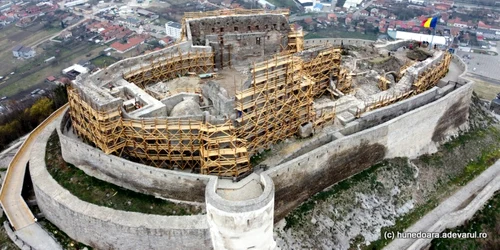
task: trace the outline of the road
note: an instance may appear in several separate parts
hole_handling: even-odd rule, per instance
[[[360,8],[356,11],[353,13],[353,17],[355,17],[355,18],[359,16],[361,11],[366,9],[367,8],[375,2],[375,0],[372,0],[368,2],[369,3],[364,4],[364,6]]]
[[[458,79],[459,75],[463,73],[463,71],[457,64],[452,61],[451,62],[449,66],[449,70],[447,74],[442,80],[446,82],[451,81],[458,82]]]
[[[445,218],[451,214],[460,211],[468,205],[473,205],[481,207],[482,204],[479,204],[472,198],[477,197],[488,197],[485,193],[480,193],[481,190],[489,191],[491,195],[500,188],[500,161],[497,161],[494,165],[490,167],[477,177],[451,196],[409,228],[404,231],[407,232],[440,232],[447,227],[446,222],[441,222],[440,219]],[[413,249],[420,249],[420,246],[430,243],[431,239],[407,239],[397,238],[384,248],[386,250]],[[455,217],[449,217],[447,221],[455,219]],[[486,203],[487,199],[481,199]],[[462,219],[465,221],[465,218],[459,218]]]
[[[86,20],[85,16],[83,19],[78,22],[72,25],[67,27],[54,35],[50,35],[40,39],[28,45],[30,47],[35,48],[39,45],[43,43],[48,40],[51,40],[57,37],[63,32],[67,30],[69,30],[84,22]]]
[[[16,231],[22,229],[35,223],[35,218],[21,195],[26,167],[29,160],[32,147],[39,133],[46,127],[51,124],[51,122],[60,116],[67,105],[66,104],[55,112],[50,116],[36,128],[32,131],[20,148],[9,165],[0,193],[0,203],[11,224]],[[52,126],[56,126],[53,123]]]

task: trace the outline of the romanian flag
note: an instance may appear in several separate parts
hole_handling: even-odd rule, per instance
[[[435,28],[437,24],[439,18],[437,17],[434,17],[430,18],[426,19],[428,20],[425,20],[421,23],[421,27],[422,26],[426,28]]]

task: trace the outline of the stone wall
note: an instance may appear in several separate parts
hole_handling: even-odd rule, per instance
[[[352,122],[346,125],[340,132],[345,135],[349,135],[388,121],[405,113],[419,107],[434,101],[438,97],[438,93],[441,88],[435,87],[420,94],[398,102],[391,105],[367,112],[362,114],[359,118]]]
[[[215,82],[210,81],[207,83],[202,85],[201,87],[203,95],[206,99],[210,100],[212,105],[214,109],[217,113],[214,115],[225,115],[230,116],[236,114],[234,109],[235,105],[234,97],[228,97],[227,91]]]
[[[119,79],[122,79],[122,74],[139,69],[141,67],[149,64],[153,61],[157,61],[168,60],[169,57],[177,55],[181,52],[182,53],[211,52],[211,47],[207,46],[193,46],[191,41],[184,41],[165,48],[161,50],[135,57],[127,58],[111,65],[104,69],[98,71],[91,75],[89,74],[79,75],[76,81],[83,82],[89,81],[100,85],[101,86],[105,85],[107,82]]]
[[[344,45],[361,46],[368,46],[373,44],[377,41],[360,39],[346,38],[321,38],[319,39],[308,39],[304,40],[304,44],[307,48],[307,46],[318,45],[328,43],[334,45],[339,45],[339,47],[342,43]]]
[[[273,238],[274,191],[273,180],[263,173],[260,177],[260,183],[263,187],[262,193],[255,198],[241,201],[231,200],[227,200],[223,198],[216,193],[217,185],[217,179],[212,179],[207,186],[206,193],[207,220],[210,227],[211,237],[214,249],[274,249],[276,244]]]
[[[184,99],[189,98],[196,100],[199,100],[200,98],[201,97],[197,94],[191,93],[181,93],[173,95],[163,98],[165,99],[159,100],[166,106],[166,110],[167,114],[170,114],[173,108],[178,104],[184,100]]]
[[[62,187],[54,180],[47,170],[45,164],[45,147],[52,130],[46,128],[40,135],[35,143],[34,148],[41,149],[32,151],[30,162],[30,172],[38,205],[45,217],[72,238],[97,249],[177,249],[181,246],[185,249],[212,249],[206,216],[202,215],[186,216],[164,216],[116,210],[91,204],[80,200]],[[79,153],[85,154],[86,149],[80,148]],[[97,154],[88,157],[98,158]]]
[[[461,84],[465,84],[468,80],[463,77],[467,74],[468,68],[468,67],[460,57],[455,54],[453,54],[452,58],[452,62],[456,64],[460,68],[462,72],[458,78],[458,83]]]
[[[291,30],[288,21],[284,15],[274,14],[261,14],[259,15],[245,15],[235,16],[211,17],[189,20],[187,25],[189,26],[189,32],[188,36],[192,41],[194,45],[204,45],[212,47],[214,52],[214,59],[216,67],[220,69],[229,66],[238,66],[249,67],[248,58],[257,61],[264,60],[266,55],[274,54],[287,47],[288,38],[288,34]]]
[[[500,176],[496,176],[493,180],[486,185],[468,204],[466,207],[445,215],[435,222],[428,228],[428,232],[442,232],[448,228],[454,228],[463,225],[464,222],[472,218],[476,212],[482,208],[488,201],[490,199],[494,196],[496,191],[500,190]],[[432,239],[420,238],[422,239],[416,239],[413,243],[408,249],[413,250],[425,249]]]
[[[62,155],[65,161],[70,163],[83,170],[86,174],[128,189],[147,194],[164,198],[184,201],[197,202],[204,202],[204,198],[205,188],[210,178],[217,178],[213,176],[193,174],[177,171],[162,169],[132,162],[117,156],[105,154],[100,150],[64,133],[68,118],[66,113],[65,117],[61,122],[61,126],[58,126],[57,131],[60,139],[62,151]]]
[[[274,180],[276,191],[276,204],[275,215],[276,221],[281,219],[294,208],[311,196],[335,183],[362,171],[377,163],[385,158],[404,157],[416,157],[423,154],[436,152],[438,145],[453,135],[457,134],[460,129],[467,129],[468,110],[472,91],[472,83],[468,83],[445,96],[435,101],[413,110],[377,126],[340,138],[313,150],[292,160],[265,171]],[[398,108],[403,109],[408,105],[417,105],[410,103]]]

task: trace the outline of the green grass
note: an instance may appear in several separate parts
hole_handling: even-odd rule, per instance
[[[438,206],[444,195],[450,195],[460,187],[465,185],[480,174],[495,162],[500,159],[500,146],[498,143],[491,147],[487,146],[482,150],[480,155],[474,160],[468,163],[462,172],[446,181],[440,183],[434,194],[425,204],[418,206],[407,214],[397,220],[393,226],[382,228],[379,240],[373,242],[368,246],[363,249],[381,249],[393,240],[384,238],[385,232],[402,232],[407,228],[415,223],[422,217],[433,209]],[[452,141],[446,146],[441,147],[449,151],[451,148],[455,148],[466,143],[468,143],[472,140],[479,140],[488,134],[500,142],[500,131],[494,127],[470,132],[460,136],[456,139]],[[439,162],[441,157],[437,154],[434,156],[423,156],[419,157],[422,161]]]
[[[151,196],[131,191],[95,178],[87,175],[81,170],[66,162],[62,158],[60,144],[58,136],[55,131],[50,137],[47,143],[46,154],[46,162],[48,171],[57,182],[71,193],[80,199],[87,202],[119,210],[151,214],[168,215],[186,215],[197,214],[201,212],[200,207],[184,204],[178,204]]]
[[[497,192],[485,205],[481,210],[476,213],[472,219],[467,221],[464,225],[453,229],[449,229],[443,232],[446,233],[487,233],[487,239],[474,239],[470,238],[460,239],[453,239],[449,238],[435,239],[431,242],[431,250],[463,249],[500,249],[500,192]]]
[[[445,143],[443,147],[449,151],[451,151],[457,147],[461,145],[463,145],[468,142],[474,140],[478,138],[484,138],[485,136],[488,131],[486,130],[490,130],[492,132],[498,132],[497,130],[493,128],[487,128],[489,129],[484,128],[486,129],[478,129],[474,131],[472,131],[468,133],[462,134],[450,141]]]
[[[21,65],[15,70],[16,74],[14,75],[9,75],[10,79],[0,85],[0,96],[11,96],[40,84],[50,75],[59,75],[62,69],[71,65],[81,59],[86,58],[92,58],[85,55],[92,54],[92,56],[97,56],[98,54],[104,47],[99,45],[90,45],[86,43],[82,43],[77,45],[76,45],[70,49],[63,46],[54,45],[49,47],[41,54],[32,59],[27,60],[25,64]],[[52,56],[56,56],[58,62],[45,63],[44,60]]]
[[[96,67],[103,68],[108,66],[118,61],[118,60],[112,57],[106,56],[100,56],[91,60],[91,63],[95,65]]]
[[[271,153],[271,150],[269,149],[267,149],[262,152],[254,155],[250,158],[250,162],[252,166],[255,166],[259,164],[265,160]]]

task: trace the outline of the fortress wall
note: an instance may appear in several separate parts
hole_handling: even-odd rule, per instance
[[[122,211],[99,206],[82,201],[60,186],[47,171],[45,163],[45,148],[47,140],[52,132],[49,128],[40,134],[33,148],[44,149],[32,151],[30,162],[30,171],[38,205],[46,218],[71,237],[92,247],[98,249],[175,249],[182,245],[187,249],[211,249],[212,246],[208,226],[205,215],[183,216],[164,216]]]
[[[418,108],[377,126],[340,138],[296,158],[265,171],[274,181],[276,192],[275,196],[276,202],[275,216],[276,221],[281,219],[293,209],[314,194],[340,181],[366,169],[385,158],[404,157],[413,158],[423,154],[436,152],[438,145],[462,129],[467,129],[467,123],[470,99],[472,92],[472,82],[460,87],[442,98]]]
[[[217,179],[212,179],[209,183],[206,190],[207,220],[210,227],[211,237],[214,249],[274,249],[276,244],[273,238],[274,191],[273,180],[263,173],[260,177],[260,184],[263,188],[263,192],[255,198],[241,201],[229,200],[222,197],[217,194]]]
[[[249,64],[246,59],[256,59],[263,60],[266,55],[273,54],[281,51],[282,47],[286,48],[288,35],[290,28],[288,21],[284,15],[278,14],[259,14],[257,15],[223,16],[215,17],[207,17],[188,20],[187,23],[190,33],[188,36],[192,41],[194,45],[208,45],[213,47],[215,67],[222,68],[228,65],[228,64],[247,67]]]
[[[66,113],[60,125],[57,129],[61,144],[62,154],[65,161],[74,165],[89,175],[104,181],[135,191],[164,198],[184,201],[197,202],[204,202],[205,188],[210,178],[217,178],[213,176],[193,174],[177,171],[162,169],[132,162],[117,156],[112,155],[108,155],[97,149],[75,138],[69,137],[60,128],[64,128],[68,117]]]
[[[460,84],[464,84],[468,82],[470,80],[468,80],[463,77],[467,74],[468,68],[468,67],[460,57],[455,54],[453,54],[451,61],[457,64],[462,71],[462,75],[461,73],[458,78],[458,83]]]
[[[438,95],[439,89],[438,87],[435,87],[422,93],[391,105],[367,112],[362,114],[359,119],[355,120],[359,123],[356,131],[349,131],[349,129],[340,132],[345,135],[346,135],[369,128],[382,123],[386,122],[407,112],[415,109],[429,103],[434,101]]]
[[[375,44],[375,41],[371,40],[358,39],[346,38],[321,38],[319,39],[305,39],[304,41],[304,45],[306,46],[319,45],[327,43],[327,42],[333,45],[339,45],[339,47],[342,43],[344,45],[363,46],[368,46],[372,44]]]
[[[201,86],[203,96],[211,101],[214,108],[218,113],[216,115],[227,115],[229,116],[235,113],[234,107],[235,109],[235,104],[234,97],[230,98],[227,94],[227,91],[215,82],[209,80],[209,82]]]
[[[379,49],[384,49],[390,51],[392,51],[404,46],[409,46],[411,41],[400,40],[384,43],[378,44],[373,40],[358,39],[348,38],[321,38],[317,39],[308,39],[304,40],[304,46],[310,46],[323,44],[327,42],[331,44],[340,46],[341,44],[345,45],[360,46],[360,47],[374,45]]]
[[[110,81],[117,78],[122,78],[122,73],[126,73],[132,70],[138,69],[142,66],[149,65],[151,61],[164,60],[172,55],[176,55],[180,52],[182,53],[186,53],[189,51],[192,53],[196,53],[196,51],[202,52],[203,51],[207,52],[211,52],[211,47],[207,46],[192,46],[192,43],[189,41],[185,41],[167,47],[161,50],[147,54],[121,60],[91,75],[87,74],[83,76],[78,76],[83,78],[81,81],[91,81],[99,84]]]

